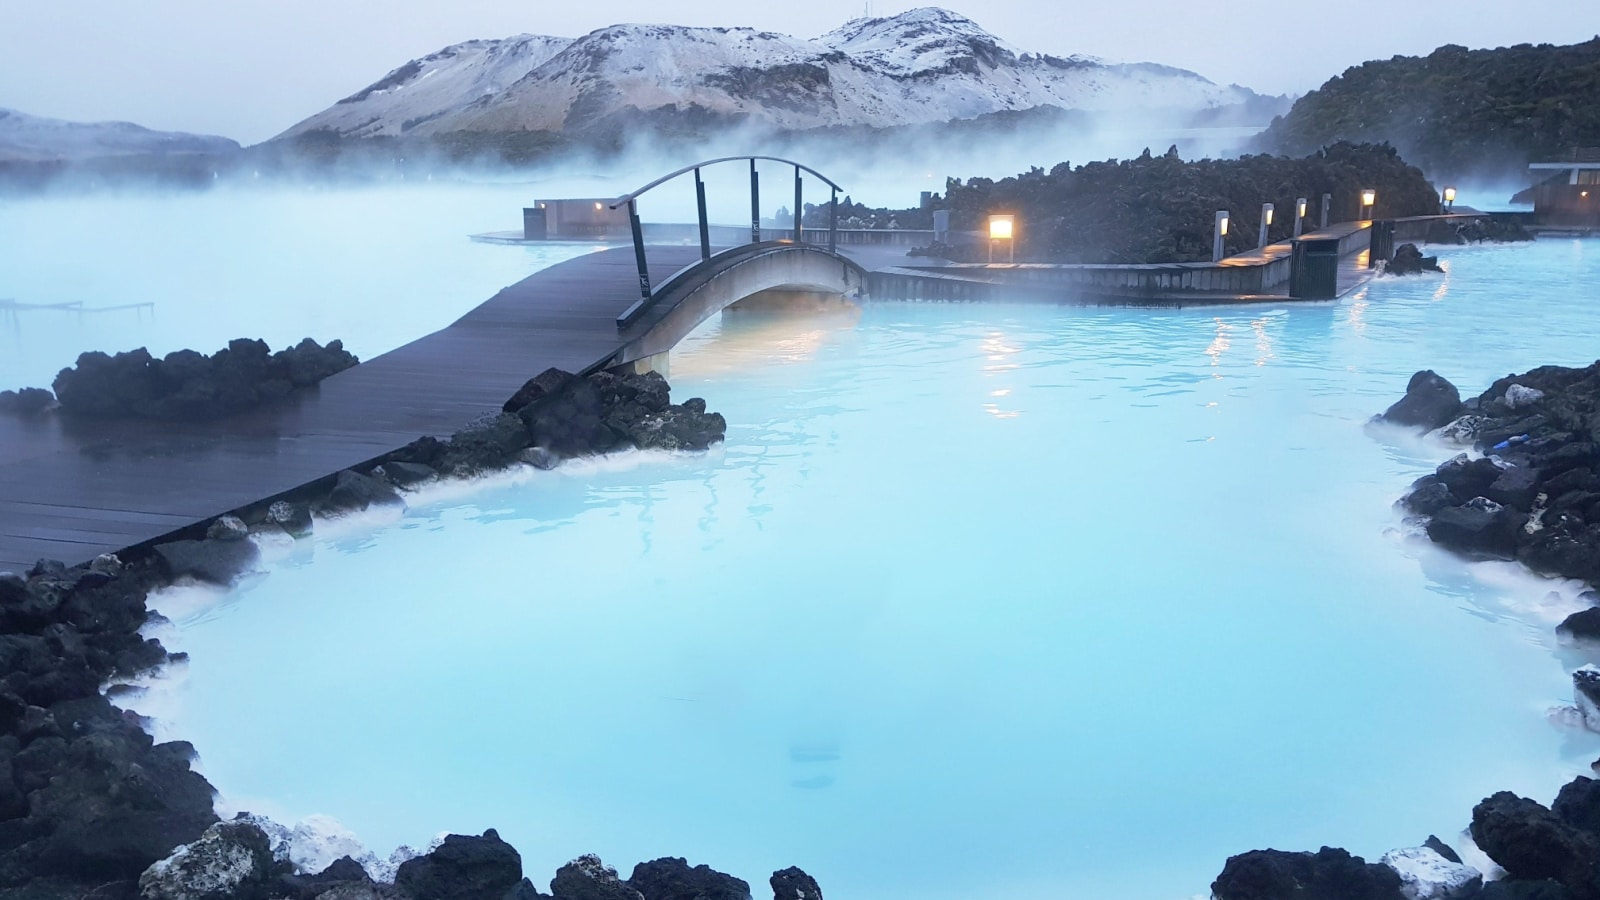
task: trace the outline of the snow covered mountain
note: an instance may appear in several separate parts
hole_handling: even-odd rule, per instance
[[[62,160],[72,161],[106,157],[151,154],[204,153],[225,154],[240,150],[239,144],[227,138],[175,132],[159,132],[126,122],[82,123],[30,115],[0,107],[0,161],[36,162]]]
[[[1023,52],[999,40],[962,15],[938,8],[919,8],[894,17],[856,19],[814,40],[743,28],[696,28],[660,25],[617,25],[572,40],[527,35],[455,45],[397,68],[375,84],[292,127],[280,138],[320,131],[346,137],[432,135],[465,131],[598,133],[633,123],[706,125],[748,123],[790,132],[832,126],[895,126],[971,118],[990,113],[1048,107],[1094,111],[1135,110],[1192,112],[1249,101],[1259,95],[1238,86],[1220,86],[1192,72],[1148,63],[1114,64],[1083,56],[1060,57]]]

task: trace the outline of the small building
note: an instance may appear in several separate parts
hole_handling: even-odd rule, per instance
[[[1528,167],[1541,180],[1531,188],[1514,198],[1533,203],[1536,223],[1540,225],[1591,228],[1600,228],[1600,148],[1579,148],[1572,151],[1566,159],[1533,163]]]
[[[610,209],[610,198],[567,198],[536,201],[532,206],[524,208],[524,240],[626,240],[631,238],[631,228],[626,207]]]

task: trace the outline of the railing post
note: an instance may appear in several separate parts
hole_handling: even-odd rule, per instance
[[[756,160],[751,157],[750,164],[751,198],[751,243],[760,243],[760,214],[759,191],[759,175],[756,168]]]
[[[705,188],[701,175],[700,169],[696,168],[694,171],[697,199],[699,234],[703,261],[709,259],[711,254],[710,247],[708,218]]]
[[[837,188],[831,190],[830,200],[829,223],[829,253],[837,253]]]
[[[642,231],[642,227],[638,213],[636,200],[628,200],[628,211],[634,246],[641,295],[644,300],[650,300],[652,291],[645,253]]]
[[[798,164],[795,168],[795,192],[794,221],[794,241],[796,245],[802,244],[802,201],[803,203],[801,170]]]

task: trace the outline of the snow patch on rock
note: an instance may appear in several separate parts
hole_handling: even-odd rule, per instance
[[[1480,889],[1483,879],[1482,873],[1472,866],[1451,862],[1430,847],[1415,847],[1388,851],[1379,861],[1394,870],[1401,878],[1401,891],[1408,900],[1456,900],[1470,895]]]
[[[318,874],[338,859],[348,856],[360,865],[375,882],[392,883],[396,872],[402,863],[436,849],[442,843],[443,834],[439,835],[421,852],[403,844],[386,858],[381,858],[361,842],[353,832],[333,817],[321,814],[311,815],[288,827],[263,816],[242,812],[237,819],[256,825],[267,835],[275,860],[290,863],[300,874]]]

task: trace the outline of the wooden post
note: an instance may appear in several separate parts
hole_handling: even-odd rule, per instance
[[[636,200],[628,200],[628,212],[634,245],[640,290],[642,298],[647,301],[651,298],[652,290],[647,265],[642,232],[642,227],[637,210]]]
[[[700,171],[697,167],[694,171],[697,197],[699,235],[703,260],[709,259],[711,254],[710,247],[708,219],[705,188]]]

